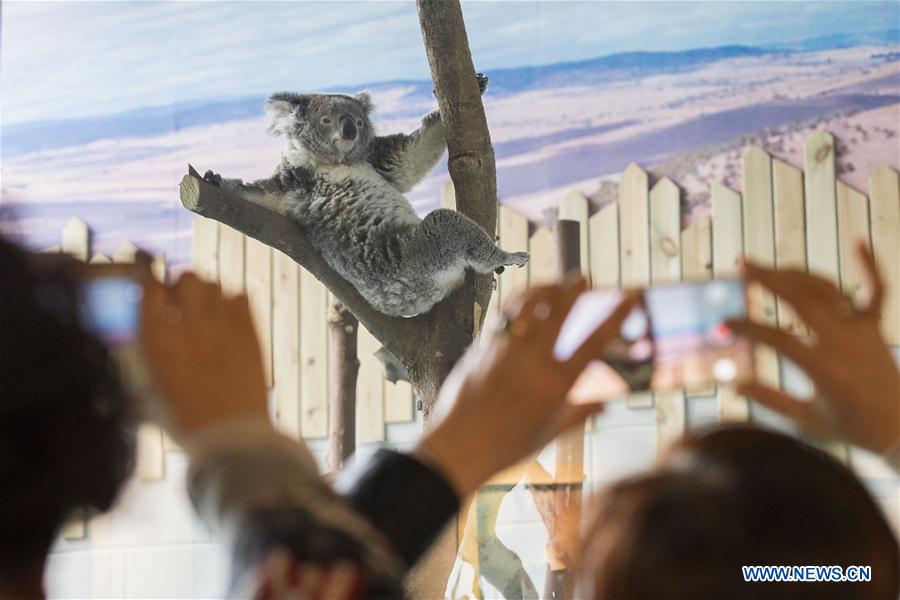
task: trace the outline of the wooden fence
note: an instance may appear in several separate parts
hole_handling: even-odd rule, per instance
[[[889,292],[882,317],[884,338],[891,344],[900,344],[900,273],[900,178],[894,169],[880,166],[870,177],[868,195],[835,179],[834,137],[820,129],[806,138],[804,170],[775,159],[758,147],[750,148],[742,158],[742,191],[736,191],[711,181],[712,215],[681,228],[681,190],[666,177],[650,186],[648,174],[633,163],[621,174],[618,200],[590,215],[588,200],[574,192],[559,201],[559,217],[581,223],[581,264],[596,286],[636,286],[680,280],[697,280],[734,275],[741,255],[766,265],[806,269],[837,281],[845,292],[854,297],[862,292],[863,274],[853,255],[854,240],[863,239],[871,244],[886,279]],[[288,257],[219,223],[197,217],[193,226],[193,267],[203,278],[219,282],[227,293],[247,292],[263,348],[269,384],[273,386],[277,421],[283,431],[306,438],[327,437],[328,341],[326,319],[330,296],[324,286]],[[408,383],[387,383],[373,353],[380,344],[360,327],[357,423],[357,444],[384,441],[385,424],[414,420],[414,393]],[[508,207],[499,207],[498,230],[501,246],[509,250],[528,250],[532,255],[527,269],[510,268],[497,277],[497,289],[488,312],[530,285],[556,278],[554,237],[549,227],[535,226]],[[626,402],[634,408],[656,406],[659,441],[666,442],[685,430],[685,392],[633,394]],[[162,477],[162,455],[167,443],[157,428],[143,427],[139,456],[140,474],[145,478]],[[788,306],[754,290],[753,313],[800,336],[806,330]],[[74,219],[62,232],[62,249],[86,260],[91,256],[86,225]],[[695,390],[687,394],[717,394],[722,419],[749,419],[749,403],[725,390]],[[779,383],[778,359],[770,349],[759,348],[756,357],[760,376],[775,384]],[[134,245],[124,244],[112,259],[127,260],[134,255]],[[444,186],[442,205],[454,206],[452,185]],[[164,276],[164,260],[159,261],[160,276]]]

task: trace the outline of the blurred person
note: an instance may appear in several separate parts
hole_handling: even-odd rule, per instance
[[[461,499],[472,493],[492,475],[537,450],[556,436],[601,409],[599,404],[568,404],[566,394],[587,363],[614,337],[637,299],[628,296],[606,322],[566,361],[557,361],[552,354],[553,342],[570,307],[587,286],[584,279],[533,289],[505,308],[506,326],[481,349],[470,351],[442,388],[433,424],[410,454],[383,449],[338,476],[335,490],[321,479],[311,454],[302,443],[278,433],[268,419],[262,361],[246,298],[224,299],[217,287],[186,274],[171,288],[147,278],[141,337],[146,362],[164,396],[164,425],[190,458],[188,489],[197,509],[207,520],[222,526],[233,552],[232,596],[262,598],[306,597],[313,598],[402,597],[402,577],[457,511]],[[519,374],[550,365],[550,375],[523,388]]]
[[[44,257],[40,270],[33,267],[29,254],[0,238],[0,598],[43,598],[43,573],[46,556],[60,528],[73,512],[84,507],[102,511],[110,508],[133,466],[135,421],[129,415],[129,404],[112,359],[101,341],[84,330],[76,301],[77,282],[72,276],[72,260],[65,257]]]
[[[827,454],[786,435],[745,425],[724,425],[685,438],[670,449],[656,469],[612,484],[594,500],[593,515],[586,530],[576,588],[576,597],[646,599],[766,598],[777,599],[893,599],[900,593],[900,553],[891,529],[868,492],[850,470]],[[871,582],[746,582],[743,577],[743,566],[796,566],[871,566]]]

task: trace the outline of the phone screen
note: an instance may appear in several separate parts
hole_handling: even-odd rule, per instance
[[[82,279],[79,302],[81,313],[87,328],[101,339],[108,347],[115,349],[130,345],[135,342],[140,316],[140,309],[143,292],[142,286],[132,277],[122,274],[92,274]]]
[[[716,382],[732,382],[746,378],[752,370],[751,343],[734,335],[725,324],[725,320],[744,317],[747,311],[743,281],[734,279],[654,286],[643,291],[642,301],[623,322],[618,338],[609,343],[601,356],[587,368],[573,390],[575,398],[608,397],[644,390],[698,389]],[[557,359],[565,360],[596,331],[623,298],[621,290],[591,290],[577,300],[562,327],[554,349]]]

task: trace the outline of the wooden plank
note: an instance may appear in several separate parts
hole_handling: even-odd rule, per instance
[[[289,256],[274,250],[273,255],[272,319],[273,369],[275,415],[275,423],[279,430],[296,438],[300,438],[300,267]]]
[[[652,284],[677,282],[681,280],[682,271],[681,264],[680,189],[668,178],[663,178],[651,189],[649,197],[649,211],[651,279]],[[682,437],[686,429],[686,408],[684,392],[680,390],[653,392],[656,411],[658,456],[661,456],[671,443]]]
[[[236,296],[245,292],[245,236],[232,228],[220,223],[218,237],[219,241],[218,258],[218,280],[222,290],[227,296]]]
[[[682,277],[683,281],[704,281],[712,278],[712,220],[707,217],[694,222],[681,232]],[[708,386],[694,389],[685,389],[685,396],[689,398],[714,396],[716,389],[715,383]]]
[[[384,441],[384,388],[383,369],[374,354],[382,345],[360,324],[358,332],[358,357],[360,361],[360,367],[357,380],[357,396],[356,431],[357,447],[367,443]]]
[[[650,282],[649,208],[648,175],[635,164],[631,163],[622,174],[619,185],[619,231],[620,253],[620,279],[623,288],[646,287]],[[624,402],[629,408],[649,407],[653,405],[653,395],[648,392],[630,394]]]
[[[390,383],[385,380],[384,387],[385,398],[384,405],[384,419],[386,423],[394,423],[409,422],[414,420],[413,399],[413,393],[411,384],[402,380],[395,383]]]
[[[529,246],[530,257],[528,265],[530,286],[553,283],[558,281],[555,237],[549,227],[541,227],[530,237]]]
[[[836,191],[833,136],[822,130],[817,130],[807,138],[805,148],[805,206],[807,253],[807,262],[809,271],[827,278],[837,283],[839,279],[839,265],[837,231]]]
[[[580,258],[581,270],[585,277],[590,277],[591,270],[590,263],[589,207],[587,199],[578,192],[569,192],[560,203],[559,208],[559,220],[571,220],[579,223]]]
[[[255,328],[261,347],[267,385],[271,388],[273,384],[272,369],[272,287],[273,283],[272,272],[272,248],[252,238],[247,238],[245,250],[245,284]]]
[[[682,231],[681,237],[682,257],[682,278],[686,281],[705,281],[712,278],[712,220],[707,217],[694,222]]]
[[[591,217],[589,221],[591,279],[593,287],[599,288],[608,287],[618,287],[620,283],[619,271],[620,267],[619,242],[618,203],[612,202]]]
[[[900,206],[900,175],[888,166],[880,166],[870,178],[869,183],[872,247],[874,255],[879,265],[886,287],[886,293],[881,315],[881,326],[883,334],[889,344],[900,344],[900,260],[896,257],[900,256]]]
[[[197,215],[192,222],[192,257],[193,269],[197,276],[207,281],[218,281],[218,242],[219,230],[217,222]]]
[[[823,130],[817,130],[806,138],[804,158],[805,182],[805,210],[807,265],[809,272],[822,276],[839,285],[840,279],[836,193],[835,159],[833,136]],[[845,462],[849,455],[846,445],[831,440],[816,444]]]
[[[681,239],[680,216],[680,189],[667,177],[660,180],[651,190],[649,198],[649,215],[650,271],[651,283],[668,283],[681,281]]]
[[[134,263],[136,259],[138,249],[132,242],[123,242],[113,251],[112,258],[115,263]]]
[[[778,159],[773,159],[772,165],[773,194],[775,229],[775,264],[778,269],[793,269],[806,270],[806,237],[804,207],[803,174],[800,170]],[[797,335],[805,335],[807,331],[806,325],[789,304],[779,298],[777,302],[778,323],[784,330]]]
[[[304,438],[323,438],[328,436],[328,336],[327,325],[328,291],[312,274],[301,268],[300,281],[301,290],[300,313],[300,342],[301,368],[300,381],[301,433]]]
[[[839,181],[836,190],[836,200],[838,216],[838,235],[841,290],[858,305],[866,301],[867,290],[865,270],[857,257],[855,248],[858,241],[864,241],[871,248],[868,198],[865,195]]]
[[[767,267],[775,267],[774,212],[771,157],[755,145],[744,154],[742,174],[743,185],[742,215],[744,255],[755,263]],[[774,325],[777,321],[777,310],[774,296],[761,286],[753,285],[748,288],[748,314],[755,320]],[[777,353],[770,347],[762,344],[754,346],[755,372],[759,380],[773,387],[780,387],[780,373]]]
[[[500,247],[510,252],[529,250],[529,225],[527,219],[512,209],[505,206],[499,206],[499,223]],[[505,269],[499,277],[499,294],[501,306],[511,297],[527,289],[529,282],[529,268],[510,268]],[[534,262],[532,258],[529,262]]]
[[[741,199],[741,195],[718,183],[714,182],[711,187],[712,209],[713,276],[717,278],[733,277],[738,274],[739,263],[743,250],[743,233]],[[722,421],[745,420],[749,419],[749,405],[747,399],[737,395],[731,385],[717,385],[717,395],[719,416]]]
[[[79,218],[73,217],[63,226],[61,237],[61,248],[62,252],[66,253],[81,261],[87,261],[90,254],[90,233],[87,224]]]

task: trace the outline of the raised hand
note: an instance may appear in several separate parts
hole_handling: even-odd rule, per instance
[[[423,438],[418,450],[435,461],[461,495],[469,494],[495,473],[536,451],[564,431],[581,424],[585,418],[602,410],[602,403],[574,404],[566,400],[569,390],[589,362],[599,356],[609,341],[617,337],[622,323],[637,301],[637,296],[628,296],[597,331],[567,360],[558,360],[552,353],[560,328],[571,307],[587,285],[583,278],[566,284],[533,288],[504,307],[506,327],[492,333],[486,331],[486,343],[469,351],[446,380],[438,396],[436,426]]]
[[[860,243],[857,247],[858,258],[865,267],[871,291],[870,299],[864,306],[856,307],[835,285],[815,275],[793,270],[776,271],[747,263],[744,272],[747,281],[758,283],[790,303],[810,328],[812,335],[810,340],[802,340],[782,330],[748,320],[733,321],[729,324],[735,331],[755,341],[769,345],[801,367],[815,384],[815,398],[799,398],[756,381],[745,384],[738,390],[764,405],[794,420],[806,429],[819,434],[835,436],[881,454],[894,450],[900,440],[900,372],[880,334],[878,319],[884,293],[884,286],[868,244]]]

